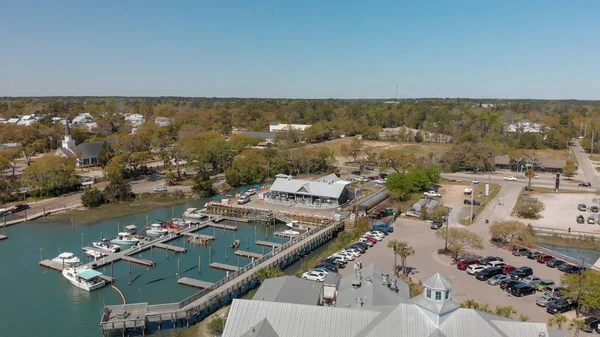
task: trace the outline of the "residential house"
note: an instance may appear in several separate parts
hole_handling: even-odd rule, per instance
[[[452,297],[451,282],[437,273],[423,281],[424,293],[411,299],[408,286],[403,280],[390,277],[390,273],[382,272],[379,267],[370,266],[343,278],[339,282],[337,295],[333,306],[322,306],[295,302],[299,300],[294,296],[290,302],[277,301],[233,299],[222,337],[243,337],[252,336],[287,337],[296,336],[327,337],[394,337],[399,336],[422,337],[458,337],[471,336],[502,337],[555,337],[564,336],[561,330],[550,330],[545,323],[523,322],[471,309],[463,308]]]
[[[20,120],[16,123],[17,125],[28,126],[34,124],[38,122],[37,118],[33,115],[25,115],[20,118]]]
[[[271,122],[269,126],[269,132],[276,132],[294,130],[303,131],[310,127],[312,125],[296,124],[282,124],[278,122]]]
[[[496,169],[509,170],[511,169],[511,159],[509,155],[505,154],[506,155],[499,155],[495,157],[494,162]]]
[[[20,143],[3,143],[5,144],[0,144],[0,150],[15,149],[15,150],[19,148],[20,147]]]
[[[142,124],[146,121],[145,120],[142,114],[125,114],[125,118],[124,116],[125,121],[130,123],[131,124]]]
[[[166,117],[156,117],[155,120],[155,124],[156,124],[161,127],[165,127],[169,125],[171,123],[171,119]]]
[[[14,117],[7,120],[9,121],[6,121],[10,124],[17,124],[19,122],[20,118],[21,117]]]
[[[83,124],[92,123],[95,121],[91,114],[87,113],[82,113],[77,116],[72,120],[72,124],[75,125],[79,125]]]

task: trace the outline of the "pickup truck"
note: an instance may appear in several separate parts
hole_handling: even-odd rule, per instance
[[[432,198],[440,198],[443,196],[439,193],[434,191],[428,191],[423,193],[424,196]]]
[[[380,224],[378,225],[374,225],[373,228],[372,226],[373,230],[377,230],[382,231],[389,233],[393,232],[393,228],[384,224]]]
[[[473,189],[471,188],[465,188],[463,193],[465,194],[463,195],[471,195],[473,193]]]

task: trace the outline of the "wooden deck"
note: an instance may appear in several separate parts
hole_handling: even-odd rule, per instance
[[[196,239],[203,239],[214,240],[215,238],[214,236],[210,235],[199,234],[193,233],[182,233],[182,235]]]
[[[188,277],[182,277],[177,281],[179,285],[180,284],[190,286],[201,289],[208,288],[213,285],[213,283],[200,280]]]
[[[252,258],[260,258],[264,255],[257,253],[240,250],[236,250],[235,253],[235,255]]]
[[[154,266],[155,264],[155,262],[153,261],[136,258],[126,255],[124,255],[120,258],[123,260],[139,264],[147,266]]]
[[[283,244],[279,243],[268,241],[257,240],[255,243],[257,245],[269,247],[276,248],[283,246],[281,245]]]
[[[230,271],[237,271],[239,268],[236,266],[231,265],[227,264],[213,262],[213,263],[210,264],[210,267],[217,269],[225,270]]]
[[[44,260],[39,262],[39,265],[45,267],[58,271],[62,271],[63,269],[63,264],[60,262],[58,262],[50,260]]]
[[[158,248],[160,248],[172,251],[178,253],[183,253],[187,251],[187,249],[182,247],[171,245],[160,243],[156,243],[154,246]]]
[[[227,225],[222,224],[210,223],[209,226],[211,227],[228,230],[236,230],[238,229],[237,226]]]

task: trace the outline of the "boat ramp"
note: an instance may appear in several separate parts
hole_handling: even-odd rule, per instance
[[[233,271],[226,277],[180,302],[155,305],[150,305],[146,303],[124,304],[105,306],[101,315],[100,328],[105,336],[112,331],[125,334],[127,330],[135,330],[144,333],[148,330],[159,329],[166,327],[188,326],[202,320],[222,307],[231,303],[233,298],[238,298],[260,284],[256,275],[257,271],[264,268],[285,268],[298,260],[337,235],[343,228],[343,222],[338,222],[323,228],[315,228],[294,238],[288,242],[249,264]],[[189,284],[201,284],[188,280],[184,280]],[[216,267],[212,263],[210,267]]]

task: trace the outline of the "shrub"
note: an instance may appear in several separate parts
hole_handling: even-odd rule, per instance
[[[81,198],[82,204],[86,207],[90,208],[94,208],[100,206],[106,202],[106,201],[102,192],[95,188],[91,188],[93,189],[88,189],[83,193]]]

